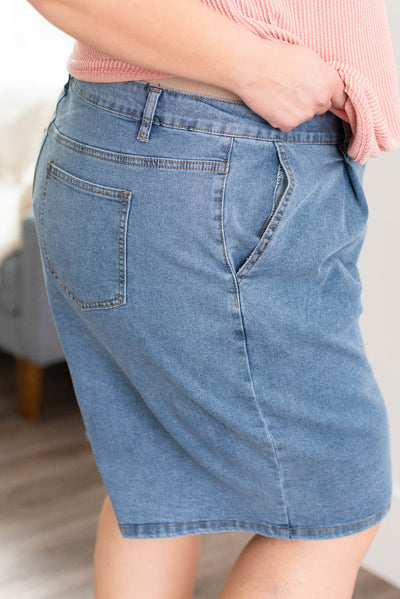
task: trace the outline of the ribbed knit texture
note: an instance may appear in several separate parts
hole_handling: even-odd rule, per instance
[[[317,53],[338,72],[344,83],[348,98],[344,110],[349,118],[352,134],[347,154],[363,165],[369,157],[376,157],[383,151],[391,151],[400,147],[400,102],[399,85],[385,4],[384,0],[202,0],[203,3],[262,37],[293,44],[305,45]],[[87,81],[100,82],[172,77],[167,73],[146,69],[116,60],[76,40],[67,62],[67,69],[72,76]]]

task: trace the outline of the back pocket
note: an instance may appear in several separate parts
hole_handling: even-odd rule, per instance
[[[84,310],[116,306],[126,304],[126,243],[127,225],[132,195],[131,191],[101,185],[79,178],[56,165],[54,161],[47,162],[46,176],[40,208],[40,221],[39,226],[40,240],[45,266],[63,290]]]

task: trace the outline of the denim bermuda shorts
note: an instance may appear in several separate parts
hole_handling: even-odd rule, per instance
[[[88,439],[124,538],[155,538],[238,530],[284,539],[326,539],[353,534],[377,524],[390,509],[392,490],[390,441],[386,406],[367,357],[359,325],[362,285],[356,263],[366,234],[368,207],[362,184],[364,167],[348,156],[348,125],[331,112],[316,116],[286,133],[272,126],[243,102],[165,88],[141,81],[85,82],[69,75],[44,134],[37,158],[33,184],[33,210],[50,307],[64,351]]]

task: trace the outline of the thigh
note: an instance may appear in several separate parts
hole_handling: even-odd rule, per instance
[[[115,597],[119,599],[134,599],[138,597],[172,599],[188,599],[192,597],[200,554],[200,535],[188,535],[169,538],[138,539],[124,538],[119,530],[118,522],[109,497],[106,496],[100,515],[94,554],[94,589],[96,599]]]
[[[256,534],[249,541],[236,561],[226,581],[218,599],[268,599],[272,598],[303,599],[351,599],[360,564],[378,530],[380,522],[372,527],[355,534],[333,539],[315,540],[283,539],[271,538]]]

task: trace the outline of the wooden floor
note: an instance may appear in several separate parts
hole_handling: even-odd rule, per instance
[[[92,599],[92,559],[98,515],[105,495],[105,490],[91,452],[74,394],[66,363],[51,366],[45,370],[41,414],[38,421],[21,420],[16,409],[16,390],[14,362],[10,356],[0,352],[0,599]],[[216,599],[235,558],[252,535],[244,532],[222,532],[202,535],[202,551],[195,591],[194,599]],[[362,569],[358,576],[354,599],[400,599],[400,591]]]

